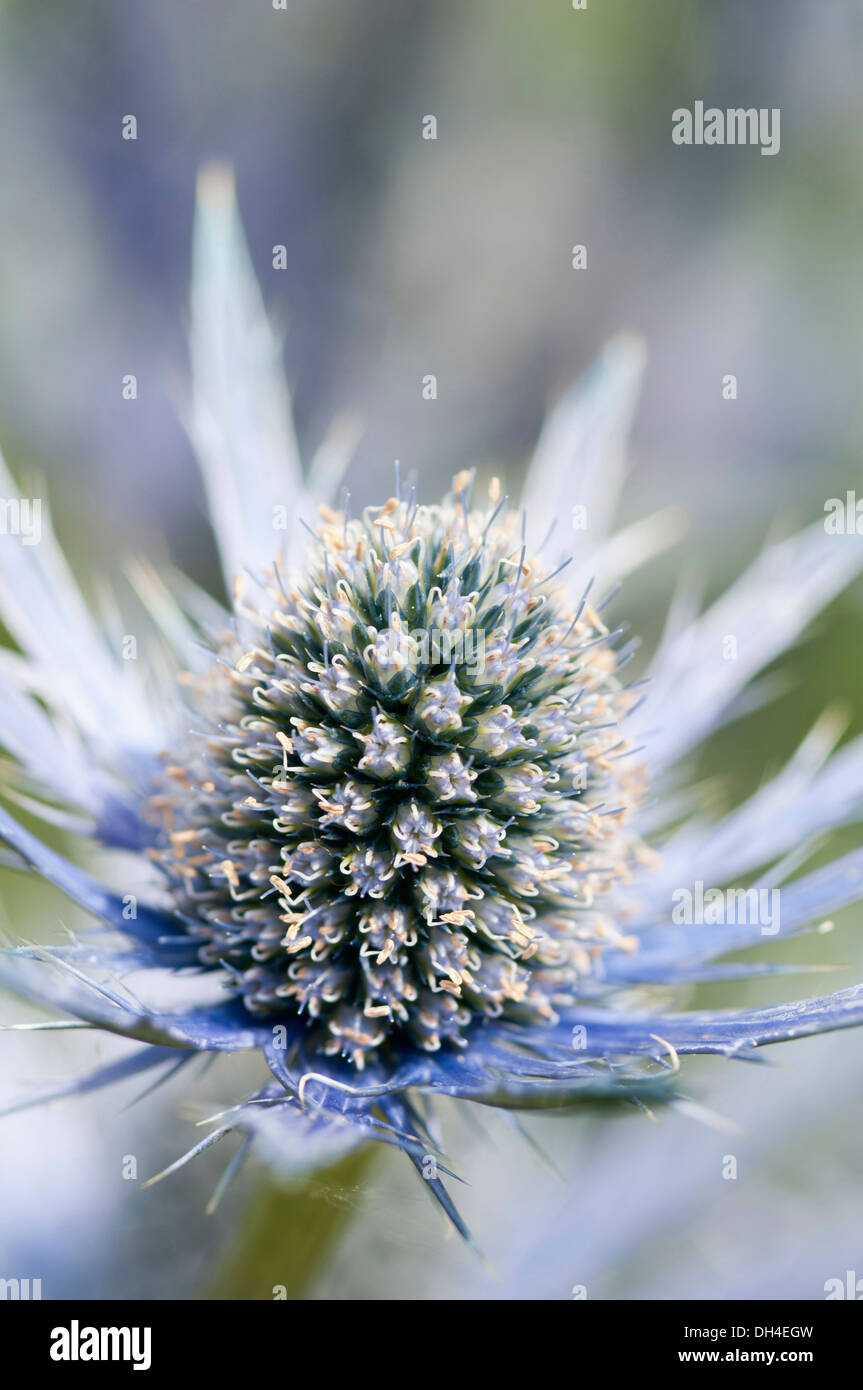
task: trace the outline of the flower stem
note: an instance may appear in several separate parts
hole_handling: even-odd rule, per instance
[[[204,1296],[218,1300],[294,1300],[303,1298],[330,1245],[335,1242],[362,1198],[363,1182],[374,1159],[374,1146],[367,1146],[326,1170],[313,1175],[301,1185],[285,1187],[268,1176],[263,1176],[223,1255],[223,1264]]]

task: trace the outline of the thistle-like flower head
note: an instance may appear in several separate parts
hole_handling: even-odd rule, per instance
[[[181,1162],[233,1128],[257,1137],[295,1173],[373,1138],[405,1150],[453,1221],[465,1230],[446,1190],[428,1098],[441,1094],[507,1108],[573,1105],[586,1096],[671,1097],[684,1052],[752,1056],[759,1045],[863,1022],[863,986],[760,1010],[674,1012],[677,992],[694,981],[743,975],[751,967],[719,957],[812,927],[863,895],[863,849],[800,875],[812,837],[862,817],[863,740],[832,753],[833,721],[821,721],[780,777],[718,821],[681,786],[677,766],[734,708],[752,680],[862,566],[863,549],[816,526],[771,548],[716,606],[699,615],[685,595],[650,666],[648,699],[621,675],[632,652],[607,625],[602,583],[627,575],[668,541],[668,517],[650,518],[617,537],[606,537],[641,357],[628,339],[610,346],[588,382],[563,399],[542,435],[518,511],[493,487],[479,504],[466,473],[437,507],[398,495],[358,515],[329,510],[348,440],[334,437],[303,474],[280,375],[279,356],[246,255],[229,179],[221,171],[202,180],[192,300],[193,398],[188,416],[234,608],[230,614],[179,574],[137,563],[128,572],[156,635],[137,662],[123,661],[82,600],[48,525],[37,546],[0,535],[0,613],[20,652],[0,666],[0,739],[19,769],[6,789],[29,809],[125,854],[105,887],[0,809],[0,839],[15,858],[63,890],[100,924],[73,944],[12,946],[0,955],[3,981],[64,1013],[46,1027],[91,1026],[144,1044],[51,1095],[90,1089],[154,1069],[168,1076],[200,1054],[252,1050],[266,1059],[272,1080],[236,1105]],[[677,911],[681,900],[755,878],[758,893],[781,891],[781,919],[732,910],[708,919]],[[211,994],[183,1008],[158,1002],[165,978],[181,988],[194,974]],[[550,542],[550,523],[571,514],[590,518],[590,535],[576,529],[568,568],[562,527]],[[0,462],[0,492],[12,498],[16,486]],[[322,513],[320,529],[301,547],[300,535]]]
[[[492,497],[484,510],[470,510],[466,474],[441,506],[425,507],[393,498],[356,521],[328,511],[306,571],[284,578],[276,571],[238,601],[239,633],[225,642],[220,661],[197,682],[201,710],[213,732],[190,738],[165,774],[171,786],[155,798],[164,829],[158,856],[205,963],[225,967],[251,1013],[274,1020],[302,1015],[309,1021],[309,1050],[345,1057],[358,1068],[398,1037],[427,1052],[466,1046],[471,1024],[480,1019],[555,1023],[561,1007],[572,1005],[597,953],[622,939],[603,903],[611,884],[626,874],[638,847],[625,815],[640,793],[619,726],[634,697],[617,680],[613,637],[586,599],[575,604],[523,545],[519,516]]]

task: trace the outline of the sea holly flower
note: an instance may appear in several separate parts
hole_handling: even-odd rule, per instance
[[[19,772],[6,790],[32,811],[134,856],[152,885],[147,895],[102,885],[0,809],[0,836],[13,858],[57,885],[100,924],[69,945],[8,947],[0,966],[5,983],[62,1011],[69,1025],[107,1030],[143,1045],[53,1095],[89,1090],[141,1073],[172,1074],[200,1054],[252,1050],[265,1058],[272,1079],[236,1104],[181,1162],[235,1128],[261,1140],[292,1168],[322,1164],[370,1138],[404,1149],[458,1228],[430,1104],[437,1095],[514,1109],[564,1106],[595,1097],[673,1099],[683,1053],[751,1057],[760,1045],[863,1022],[863,987],[760,1010],[675,1011],[673,987],[768,970],[718,959],[763,940],[757,914],[735,915],[715,929],[672,913],[680,894],[698,884],[782,886],[780,936],[809,929],[863,894],[863,850],[796,878],[811,837],[860,816],[863,744],[852,743],[830,758],[830,723],[821,723],[784,772],[716,825],[690,813],[676,765],[739,706],[754,678],[860,568],[863,549],[836,543],[820,526],[771,548],[721,601],[699,616],[676,606],[647,684],[628,677],[634,646],[611,621],[602,582],[631,571],[669,538],[663,515],[607,539],[641,358],[637,344],[613,343],[589,380],[563,401],[543,433],[519,507],[462,472],[443,501],[429,505],[397,481],[393,496],[356,513],[330,496],[347,456],[345,438],[330,439],[305,475],[301,469],[273,340],[248,261],[228,176],[211,170],[201,181],[192,300],[193,401],[189,417],[233,605],[230,615],[179,575],[158,575],[139,561],[129,574],[153,625],[152,658],[124,663],[87,611],[47,524],[38,546],[3,538],[0,589],[3,621],[21,651],[3,655],[2,739]],[[164,980],[194,985],[199,1001],[184,1008],[158,1002]],[[567,557],[564,518],[589,518]],[[722,661],[722,640],[735,634],[736,660]]]

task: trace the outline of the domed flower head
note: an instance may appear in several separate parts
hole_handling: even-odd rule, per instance
[[[154,802],[159,827],[154,854],[204,965],[225,971],[249,1015],[285,1029],[302,1056],[340,1059],[352,1073],[382,1072],[410,1054],[471,1059],[471,1039],[493,1020],[521,1029],[557,1024],[606,946],[632,947],[603,905],[613,884],[631,872],[643,851],[627,820],[641,793],[619,726],[636,698],[617,679],[613,636],[586,600],[574,605],[521,541],[518,515],[493,497],[483,510],[471,510],[467,474],[440,507],[391,498],[356,521],[329,511],[303,570],[288,578],[273,570],[236,603],[237,629],[194,685],[203,727],[176,749]]]
[[[8,789],[34,809],[138,857],[145,893],[102,886],[0,810],[0,833],[9,850],[87,909],[101,925],[71,945],[9,947],[2,978],[83,1023],[144,1044],[65,1091],[88,1090],[151,1069],[167,1075],[203,1052],[255,1050],[267,1060],[272,1080],[234,1105],[203,1144],[238,1128],[311,1167],[371,1138],[403,1148],[460,1230],[428,1105],[436,1094],[514,1108],[561,1106],[596,1097],[673,1098],[684,1052],[750,1056],[759,1045],[863,1021],[863,989],[756,1011],[672,1012],[670,986],[746,973],[718,956],[813,926],[863,893],[863,851],[787,882],[812,834],[859,816],[863,749],[851,743],[829,762],[829,725],[821,723],[784,774],[717,825],[683,816],[672,766],[726,716],[745,686],[850,577],[863,557],[817,528],[772,549],[715,609],[670,627],[647,686],[627,679],[633,647],[611,623],[598,577],[632,569],[666,538],[662,516],[602,543],[600,535],[640,364],[635,344],[613,344],[591,380],[562,403],[542,437],[520,507],[461,473],[442,502],[429,504],[408,488],[355,514],[322,495],[339,468],[332,440],[303,480],[277,370],[277,353],[246,258],[228,178],[211,172],[202,183],[193,293],[194,436],[234,602],[230,616],[178,575],[166,581],[139,562],[132,577],[158,637],[141,661],[123,663],[86,611],[49,530],[37,547],[3,536],[2,617],[24,654],[3,660],[2,737],[26,781]],[[156,1003],[165,979],[210,984],[211,998],[183,1009]],[[576,507],[592,520],[565,560],[548,522]],[[146,666],[150,699],[132,678]],[[736,660],[721,660],[730,633]]]

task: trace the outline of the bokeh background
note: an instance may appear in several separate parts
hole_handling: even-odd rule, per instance
[[[675,576],[691,568],[712,592],[750,557],[773,525],[820,516],[825,500],[863,483],[860,471],[863,165],[863,11],[855,0],[662,0],[589,0],[585,12],[558,0],[288,0],[283,12],[264,0],[0,0],[0,438],[12,468],[45,475],[59,532],[85,583],[117,572],[128,553],[170,554],[217,593],[219,582],[195,464],[178,418],[187,389],[186,308],[195,174],[212,157],[233,162],[250,248],[273,317],[282,324],[300,442],[309,458],[337,414],[360,415],[365,430],[348,482],[357,499],[389,493],[395,457],[431,499],[456,469],[480,463],[516,486],[547,407],[621,328],[643,334],[649,354],[622,520],[673,502],[686,512],[688,532],[671,554],[625,588],[616,610],[655,638]],[[124,1110],[134,1092],[56,1106],[2,1126],[0,1276],[42,1277],[44,1297],[271,1297],[273,1285],[319,1298],[569,1298],[579,1284],[593,1297],[823,1297],[824,1280],[863,1270],[861,1036],[841,1034],[778,1050],[773,1068],[693,1061],[689,1091],[740,1128],[731,1135],[673,1114],[653,1124],[637,1113],[528,1121],[523,1135],[499,1116],[446,1113],[447,1136],[471,1184],[459,1200],[498,1276],[449,1237],[421,1186],[395,1155],[364,1158],[288,1192],[253,1167],[210,1218],[203,1210],[226,1158],[209,1156],[152,1190],[121,1177],[125,1155],[149,1176],[197,1137],[179,1085]],[[697,769],[731,805],[789,753],[827,703],[846,708],[850,735],[862,730],[863,612],[859,588],[839,600],[781,666],[786,693],[714,741]],[[781,152],[674,146],[671,110],[694,102],[781,108]],[[4,1092],[74,1072],[94,1050],[77,1034],[0,1038]],[[841,918],[833,936],[783,947],[787,958],[836,964],[830,988],[862,978],[860,909]],[[56,895],[2,872],[4,913],[33,936],[74,920]],[[230,1061],[206,1078],[214,1110],[235,1093]],[[807,977],[757,987],[761,1000],[815,991]],[[734,1003],[756,995],[744,984],[703,998]],[[138,376],[138,401],[121,399],[124,374]],[[587,270],[571,269],[573,244],[588,246]],[[738,1181],[721,1179],[725,1154],[738,1156]],[[738,376],[738,400],[722,400],[724,374]],[[4,1017],[30,1019],[34,1012],[2,999]],[[438,400],[422,400],[421,378],[437,376]],[[437,117],[438,140],[421,139],[425,115]],[[137,117],[137,140],[120,138],[127,114]],[[287,268],[272,268],[275,244],[287,246]]]

